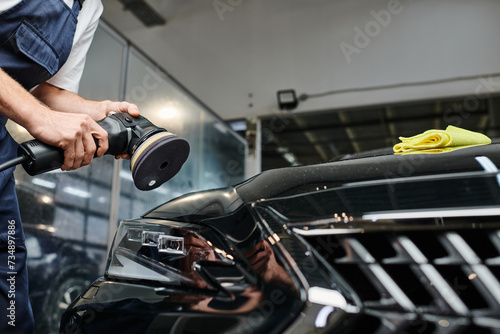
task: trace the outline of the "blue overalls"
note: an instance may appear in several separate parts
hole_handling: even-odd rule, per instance
[[[71,50],[79,12],[82,1],[75,1],[72,8],[68,7],[63,0],[23,0],[18,4],[0,14],[0,67],[28,90],[52,77],[62,66],[67,59]],[[25,240],[21,222],[13,175],[14,167],[0,173],[0,333],[33,333],[33,317],[28,294],[28,284]],[[17,157],[17,144],[5,129],[6,118],[0,114],[0,164]]]

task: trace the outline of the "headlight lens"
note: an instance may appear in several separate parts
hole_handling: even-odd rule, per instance
[[[211,229],[199,225],[177,222],[150,220],[133,220],[122,222],[116,234],[107,264],[106,275],[112,277],[133,280],[150,280],[164,282],[175,285],[180,285],[201,288],[211,288],[209,284],[199,275],[197,263],[201,261],[232,264],[234,258],[227,248],[220,240]]]

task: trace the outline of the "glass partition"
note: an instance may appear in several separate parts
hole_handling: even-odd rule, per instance
[[[160,187],[154,190],[146,192],[137,190],[134,186],[130,171],[130,165],[128,161],[124,161],[121,174],[121,187],[118,217],[121,219],[135,217],[171,199],[186,193],[203,189],[225,187],[243,180],[244,174],[244,163],[246,146],[241,138],[231,131],[227,125],[215,117],[200,103],[160,69],[133,48],[129,52],[125,100],[138,104],[143,115],[156,125],[185,138],[190,143],[191,151],[188,159],[179,173]]]
[[[130,49],[128,64],[128,72],[126,84],[126,100],[137,104],[141,110],[141,114],[157,126],[162,127],[173,133],[186,139],[190,145],[190,155],[180,172],[162,186],[151,191],[140,191],[135,188],[131,175],[129,161],[124,161],[121,174],[121,191],[118,215],[119,219],[136,217],[148,210],[168,200],[190,191],[197,189],[199,182],[197,177],[200,166],[200,135],[202,108],[182,89],[162,71],[134,49]]]
[[[201,146],[202,148],[201,156],[202,154],[203,167],[200,171],[200,189],[206,189],[221,188],[230,186],[243,181],[245,164],[244,159],[246,155],[246,146],[242,138],[230,131],[224,123],[208,113],[203,117],[203,138]]]
[[[154,190],[146,192],[137,190],[133,184],[129,161],[124,161],[121,173],[121,187],[118,216],[120,219],[137,217],[149,210],[171,199],[186,193],[203,189],[225,187],[244,180],[244,163],[246,146],[243,139],[230,130],[228,126],[212,114],[200,103],[173,80],[135,49],[131,48],[128,60],[126,88],[126,100],[137,104],[143,115],[156,125],[185,138],[190,143],[190,156],[179,173],[160,187]]]

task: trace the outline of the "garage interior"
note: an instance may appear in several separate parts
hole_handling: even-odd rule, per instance
[[[187,139],[191,146],[191,154],[185,166],[174,179],[152,192],[141,192],[133,187],[128,161],[117,161],[110,157],[99,158],[90,165],[72,173],[53,172],[30,178],[20,167],[16,171],[16,183],[30,254],[30,277],[44,277],[44,282],[31,284],[38,333],[54,333],[54,324],[66,306],[94,279],[102,275],[110,245],[120,220],[136,217],[168,200],[197,190],[228,187],[268,169],[314,164],[358,154],[386,152],[403,137],[412,136],[429,129],[443,129],[449,124],[485,134],[494,139],[500,137],[500,2],[496,0],[388,0],[103,0],[104,12],[90,51],[79,93],[89,99],[123,99],[137,104],[143,114],[156,124]],[[281,90],[294,90],[297,99],[295,107],[279,108],[277,96]],[[10,122],[8,128],[18,142],[30,139],[26,131]]]
[[[326,161],[338,156],[395,145],[399,136],[410,136],[432,128],[441,128],[448,123],[495,136],[498,101],[493,99],[499,90],[498,42],[496,37],[498,5],[495,1],[483,1],[479,4],[466,1],[382,1],[378,0],[332,1],[181,1],[145,0],[145,4],[165,21],[161,25],[148,27],[144,23],[151,14],[132,6],[123,13],[127,1],[109,0],[102,18],[130,39],[226,121],[234,121],[235,129],[244,135],[242,121],[261,122],[263,148],[257,159],[247,161],[247,177],[265,169]],[[294,110],[279,110],[276,99],[277,91],[293,88],[299,100]]]

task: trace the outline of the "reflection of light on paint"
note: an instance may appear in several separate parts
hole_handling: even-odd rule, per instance
[[[472,280],[476,278],[477,276],[477,274],[475,273],[473,273],[469,275],[468,278],[470,280]]]
[[[297,159],[296,159],[295,155],[289,152],[285,153],[284,153],[283,157],[291,164],[293,164],[297,163]]]
[[[327,306],[331,306],[345,310],[347,306],[347,301],[341,293],[336,290],[327,289],[319,287],[311,287],[308,291],[308,300],[311,302]]]
[[[427,218],[433,218],[440,217],[444,218],[451,217],[465,217],[488,216],[496,216],[500,214],[500,207],[496,208],[488,208],[481,208],[459,209],[426,210],[407,211],[379,212],[363,214],[362,219],[375,221],[385,219],[404,219]]]
[[[326,327],[327,323],[328,317],[334,310],[335,309],[331,306],[324,306],[319,312],[315,320],[315,326],[318,328],[322,328]]]
[[[484,156],[477,156],[479,157],[475,157],[475,160],[482,166],[486,173],[487,172],[492,173],[496,173],[498,172],[498,168],[496,166],[488,157]],[[497,180],[497,182],[500,186],[500,176],[498,173],[496,176]]]
[[[158,116],[163,119],[168,119],[176,117],[177,113],[178,112],[174,109],[170,107],[166,107],[161,109],[158,111]]]
[[[308,230],[307,226],[302,228],[304,229],[293,228],[294,233],[296,233],[300,235],[312,236],[313,235],[336,235],[347,234],[364,233],[364,229],[344,228],[340,228],[330,229],[332,228],[324,229],[318,229]]]
[[[498,172],[498,168],[496,166],[488,157],[483,156],[482,156],[475,157],[475,160],[482,166],[486,173],[487,172],[494,173]]]

